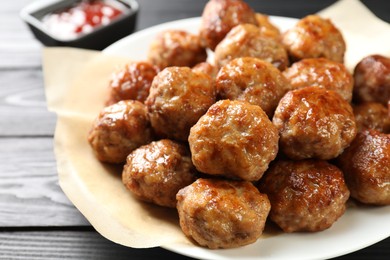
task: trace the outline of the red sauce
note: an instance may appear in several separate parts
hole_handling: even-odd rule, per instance
[[[122,14],[125,9],[118,5],[112,5],[116,3],[100,0],[83,0],[85,1],[78,2],[68,8],[48,14],[42,20],[47,29],[58,37],[64,39],[70,39],[75,38],[80,34],[91,32],[95,27],[108,24],[115,18]]]

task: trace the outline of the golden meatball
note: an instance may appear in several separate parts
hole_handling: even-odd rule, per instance
[[[127,189],[139,199],[162,206],[176,208],[176,193],[182,188],[193,183],[196,179],[196,170],[191,161],[191,157],[188,148],[182,144],[166,139],[162,139],[140,147],[128,155],[127,160],[123,170],[122,180]]]
[[[206,51],[200,44],[199,36],[189,33],[185,31],[177,30],[167,30],[169,31],[164,31],[158,34],[151,44],[149,49],[148,56],[148,60],[157,66],[161,69],[171,66],[186,66],[191,67],[207,59],[207,55]]]
[[[206,74],[199,72],[195,72],[187,67],[169,67],[160,72],[155,78],[152,84],[149,95],[145,103],[147,105],[152,127],[158,135],[183,141],[187,140],[190,129],[215,101],[216,97],[215,89],[212,79]]]
[[[218,72],[218,68],[217,67],[213,65],[208,62],[202,62],[200,63],[199,63],[192,68],[193,71],[198,72],[202,72],[208,75],[209,75],[214,81]]]
[[[352,197],[363,203],[378,205],[390,205],[390,134],[384,134],[374,130],[366,130],[360,132],[351,144],[338,159],[339,165],[343,172]]]
[[[280,101],[274,113],[273,122],[278,129],[280,134],[280,143],[281,149],[289,158],[296,159],[315,158],[327,160],[337,157],[351,142],[354,138],[357,131],[352,108],[350,104],[334,91],[316,87],[306,87],[288,92]]]
[[[346,46],[344,39],[341,33],[329,19],[324,19],[317,15],[310,15],[299,20],[297,24],[286,32],[282,37],[282,42],[286,47],[290,56],[294,60],[298,60],[306,58],[318,58],[323,57],[338,62],[343,63]]]
[[[264,14],[260,13],[256,13],[256,18],[258,22],[260,30],[261,35],[272,38],[279,41],[280,39],[281,41],[281,34],[279,28],[277,27],[270,21],[268,16]]]
[[[308,58],[296,62],[290,67],[283,72],[283,74],[287,79],[291,85],[292,89],[296,89],[309,86],[316,86],[335,91],[343,97],[346,101],[351,102],[353,89],[353,78],[351,74],[343,64],[329,60],[325,58]]]
[[[381,103],[385,105],[389,102],[390,98],[390,58],[379,55],[371,55],[361,60],[356,66],[354,70],[354,77],[355,81],[354,92],[354,100],[357,102],[377,102]]]
[[[195,166],[201,172],[213,175],[221,175],[226,177],[251,181],[258,181],[268,167],[269,163],[276,157],[278,150],[278,132],[263,110],[258,106],[242,101],[221,100],[211,106],[205,115],[201,117],[197,123],[192,127],[188,138],[192,155],[192,159]]]
[[[201,41],[203,46],[214,50],[218,44],[232,28],[239,24],[246,23],[257,25],[258,24],[255,16],[255,12],[242,0],[210,0],[206,5],[203,11],[201,24],[200,31],[200,35]]]
[[[233,59],[241,57],[255,57],[269,62],[282,71],[288,66],[289,62],[287,52],[281,43],[271,38],[262,36],[260,30],[257,26],[250,24],[242,24],[233,28],[218,45],[215,50],[215,62],[219,68],[225,65]]]
[[[272,116],[279,101],[289,88],[287,81],[280,71],[271,64],[265,61],[251,57],[246,57],[244,58],[238,58],[231,61],[221,68],[216,79],[216,83],[217,95],[222,99],[226,99],[246,101],[254,105],[259,105],[270,118]]]
[[[363,131],[365,129],[373,129],[385,133],[390,133],[390,116],[388,113],[388,109],[380,103],[372,102],[364,102],[353,107],[357,128],[359,132]]]
[[[149,119],[145,105],[139,101],[129,100],[121,101],[103,109],[95,121],[89,133],[88,140],[98,159],[103,162],[114,163],[120,163],[125,162],[127,155],[132,151],[140,146],[150,142],[153,137]]]
[[[309,159],[297,161],[284,160],[275,162],[266,173],[260,183],[259,187],[260,191],[267,194],[271,203],[270,219],[287,232],[308,231],[313,232],[325,230],[333,225],[344,213],[346,209],[346,203],[349,197],[350,193],[344,180],[343,173],[335,166],[325,161],[319,160]]]
[[[138,62],[132,62],[123,66],[125,67],[113,74],[112,78],[109,85],[110,89],[110,98],[107,104],[112,104],[122,100],[136,100],[144,102],[149,94],[149,90],[153,80],[159,71],[159,68],[148,62],[140,61]]]
[[[262,235],[266,220],[270,210],[270,204],[266,195],[260,193],[252,183],[244,181],[234,181],[211,179],[199,179],[192,184],[180,190],[177,194],[177,207],[180,221],[180,225],[185,235],[192,239],[200,245],[206,247],[213,249],[220,248],[232,248],[254,243]]]

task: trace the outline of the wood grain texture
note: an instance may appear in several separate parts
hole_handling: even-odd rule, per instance
[[[0,145],[0,189],[0,227],[53,226],[78,226],[89,225],[88,221],[79,212],[66,197],[59,186],[57,173],[53,149],[53,143],[51,138],[0,138]]]

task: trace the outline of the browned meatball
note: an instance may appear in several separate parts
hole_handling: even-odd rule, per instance
[[[388,109],[380,103],[372,102],[366,102],[354,106],[353,109],[355,117],[357,128],[359,132],[363,131],[365,129],[373,129],[385,133],[390,133],[390,116],[388,113]]]
[[[260,191],[267,194],[271,203],[270,219],[282,228],[285,232],[308,231],[313,232],[325,230],[333,225],[344,213],[346,209],[346,201],[348,200],[350,193],[344,180],[343,173],[335,166],[325,161],[312,159],[298,161],[282,160],[274,163],[266,173],[260,183],[259,187]]]
[[[243,180],[254,181],[260,179],[271,161],[276,157],[278,150],[278,132],[263,110],[258,106],[242,101],[221,100],[211,106],[205,115],[201,117],[197,123],[191,128],[189,140],[193,163],[199,171],[213,175],[221,175],[230,178],[238,178]]]
[[[231,61],[221,68],[216,79],[216,83],[217,95],[222,99],[226,99],[246,101],[254,105],[260,106],[266,113],[271,118],[279,101],[289,88],[287,81],[280,71],[271,64],[265,61],[251,57],[245,57],[243,58],[238,58]]]
[[[234,181],[211,179],[199,179],[192,184],[180,190],[177,195],[177,205],[180,221],[180,225],[185,235],[193,239],[200,245],[214,249],[219,248],[232,248],[242,246],[253,243],[261,236],[270,210],[270,203],[266,195],[260,193],[252,183],[244,181]]]
[[[269,62],[282,71],[288,66],[289,62],[287,52],[281,43],[271,38],[262,36],[260,30],[257,26],[250,24],[242,24],[233,28],[218,45],[215,50],[215,54],[214,56],[216,65],[219,67],[223,66],[233,59],[241,57],[255,57]]]
[[[346,101],[351,102],[352,98],[353,84],[353,78],[351,74],[343,64],[324,58],[309,58],[298,61],[289,68],[284,71],[283,74],[291,84],[292,89],[296,89],[309,86],[316,86],[335,91],[343,97]]]
[[[339,165],[343,172],[352,197],[363,203],[379,205],[390,205],[390,134],[384,134],[374,130],[366,130],[359,133],[351,144],[338,159]]]
[[[146,99],[149,94],[149,90],[153,80],[159,71],[157,67],[148,62],[140,61],[138,62],[132,62],[126,65],[120,70],[112,75],[112,78],[109,85],[111,93],[110,94],[110,98],[107,104],[112,104],[122,100],[137,100],[142,102]]]
[[[351,142],[354,138],[357,131],[352,108],[350,104],[334,91],[316,87],[305,87],[305,88],[294,90],[287,93],[280,101],[273,118],[273,122],[280,132],[280,143],[281,149],[289,158],[296,159],[315,158],[327,160],[337,157]]]
[[[202,72],[210,76],[213,80],[215,79],[218,72],[218,68],[217,67],[213,65],[208,62],[203,62],[199,63],[192,68],[193,71],[198,72]]]
[[[201,41],[203,46],[214,50],[217,45],[225,36],[232,28],[239,24],[248,23],[256,25],[258,24],[255,16],[255,12],[242,0],[210,0],[206,5],[203,11],[200,32]]]
[[[315,15],[310,15],[299,20],[297,24],[286,32],[282,37],[282,41],[293,60],[298,60],[306,58],[318,58],[323,57],[338,62],[343,63],[346,46],[344,39],[341,33],[329,19],[325,19]]]
[[[140,147],[128,155],[127,160],[123,170],[122,180],[127,189],[139,199],[159,205],[172,208],[176,207],[176,193],[182,188],[193,183],[196,179],[196,170],[191,161],[190,152],[186,146],[168,139],[162,139]]]
[[[185,141],[187,140],[190,129],[215,101],[216,97],[215,88],[212,79],[206,74],[199,72],[195,72],[187,67],[169,67],[160,72],[153,81],[149,96],[145,102],[147,106],[152,126],[156,133],[160,135],[179,140]]]
[[[268,16],[264,14],[260,13],[256,13],[256,18],[258,22],[260,30],[262,36],[269,37],[279,41],[280,39],[281,41],[281,34],[279,28],[277,27],[270,21]]]
[[[89,133],[88,140],[98,159],[103,162],[114,163],[120,163],[125,162],[127,155],[132,151],[140,146],[150,142],[152,139],[152,130],[150,124],[149,118],[147,114],[147,110],[144,104],[138,101],[130,100],[121,101],[103,109],[95,121]]]
[[[390,99],[390,58],[379,55],[371,55],[361,60],[356,66],[354,70],[354,77],[355,81],[354,92],[354,99],[358,102],[365,102],[370,101],[382,103],[385,106]]]
[[[167,30],[169,31],[164,31],[158,34],[151,44],[149,49],[148,56],[149,61],[156,65],[161,69],[171,66],[186,66],[191,67],[197,64],[197,63],[205,61],[207,57],[207,54],[205,48],[201,47],[199,37],[200,36],[189,33],[185,31],[177,30]]]

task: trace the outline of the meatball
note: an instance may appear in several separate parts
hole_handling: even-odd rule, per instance
[[[153,137],[149,119],[145,105],[139,101],[129,100],[118,102],[103,109],[95,121],[89,133],[88,140],[98,159],[103,162],[114,163],[124,163],[129,153],[140,146],[150,142]]]
[[[201,42],[204,47],[207,47],[213,51],[218,44],[232,28],[239,24],[246,23],[258,25],[255,13],[244,1],[240,0],[210,0],[205,6],[203,11],[201,24],[200,29],[200,34]]]
[[[262,35],[266,37],[269,37],[279,41],[280,39],[281,41],[281,34],[279,28],[272,24],[267,15],[260,13],[256,13],[256,18],[258,22],[261,34]]]
[[[200,42],[199,36],[189,33],[185,31],[177,30],[168,30],[162,32],[158,34],[151,44],[149,49],[148,56],[148,60],[159,67],[161,69],[171,66],[186,66],[191,67],[207,59],[207,54],[205,48],[201,47]]]
[[[219,67],[226,65],[231,59],[242,57],[255,57],[269,62],[282,71],[288,66],[289,62],[287,52],[281,43],[271,38],[262,36],[259,27],[251,24],[242,24],[234,27],[218,45],[215,50],[215,54],[214,56],[216,65]]]
[[[132,62],[126,65],[120,70],[112,75],[112,78],[109,85],[110,89],[110,98],[108,102],[109,105],[117,102],[123,100],[136,100],[144,102],[149,94],[149,90],[153,80],[159,71],[157,67],[148,62],[140,61],[138,62]]]
[[[208,62],[203,62],[199,63],[192,68],[193,71],[198,72],[202,72],[210,76],[213,80],[215,79],[218,72],[218,68],[217,67],[213,65]]]
[[[293,60],[298,60],[306,58],[318,58],[323,57],[338,62],[343,63],[346,46],[344,39],[341,33],[329,19],[325,19],[315,15],[310,15],[303,18],[292,28],[283,34],[282,41],[287,49],[289,54]]]
[[[322,160],[311,159],[301,160],[302,161],[281,160],[274,163],[266,173],[259,185],[259,190],[267,194],[271,203],[271,210],[269,216],[271,220],[281,227],[283,231],[287,232],[308,231],[313,232],[325,230],[333,225],[344,213],[346,209],[346,203],[349,197],[350,193],[345,182],[342,171],[334,165]]]
[[[251,57],[245,57],[243,58],[238,58],[231,61],[221,68],[217,76],[216,81],[217,96],[222,99],[240,100],[249,102],[251,104],[260,106],[269,117],[272,117],[274,111],[279,101],[288,89],[288,83],[287,81],[280,71],[271,64],[265,61]]]
[[[281,149],[286,155],[292,159],[296,159],[315,158],[327,160],[337,157],[351,142],[354,138],[357,131],[352,108],[350,104],[334,91],[316,87],[306,87],[288,92],[280,101],[274,113],[273,122],[278,129],[280,134],[280,145]]]
[[[267,168],[270,162],[275,159],[278,151],[278,140],[279,138],[277,130],[265,113],[259,106],[252,105],[244,101],[221,100],[212,105],[204,116],[192,127],[188,138],[194,165],[200,171],[207,174],[224,176],[230,178],[251,181],[255,181],[259,180]]]
[[[379,55],[371,55],[361,60],[356,66],[354,70],[354,77],[355,81],[354,90],[354,100],[357,102],[365,102],[370,101],[382,103],[385,106],[390,99],[390,58]]]
[[[343,97],[346,101],[351,102],[353,89],[353,78],[351,74],[343,64],[329,60],[325,58],[309,58],[298,61],[289,68],[282,72],[283,74],[291,84],[292,89],[296,89],[308,86],[316,86],[335,91]]]
[[[353,109],[355,117],[357,128],[359,132],[363,131],[365,129],[374,129],[381,132],[386,133],[390,133],[390,116],[388,113],[388,109],[380,103],[372,102],[366,102],[354,106]]]
[[[127,189],[133,193],[138,199],[156,204],[162,206],[176,208],[176,193],[182,188],[193,183],[196,179],[196,170],[191,161],[191,157],[188,148],[184,145],[168,139],[162,139],[140,147],[128,155],[126,163],[123,170],[122,180]]]
[[[232,248],[242,246],[253,243],[260,237],[264,229],[265,223],[270,210],[270,203],[266,195],[260,193],[252,183],[244,181],[233,181],[213,179],[204,179],[200,178],[192,184],[180,190],[177,194],[177,207],[180,221],[180,225],[185,235],[195,240],[198,244],[212,249],[221,248]]]
[[[363,203],[378,205],[390,205],[390,134],[384,134],[374,130],[365,130],[362,132],[358,133],[357,137],[338,159],[339,166],[342,170],[344,174],[346,182],[353,198]]]
[[[155,78],[152,84],[149,95],[145,103],[147,105],[152,127],[158,135],[184,141],[187,140],[190,129],[215,101],[216,97],[215,88],[212,79],[206,74],[199,72],[195,72],[187,67],[169,67],[160,72]]]

